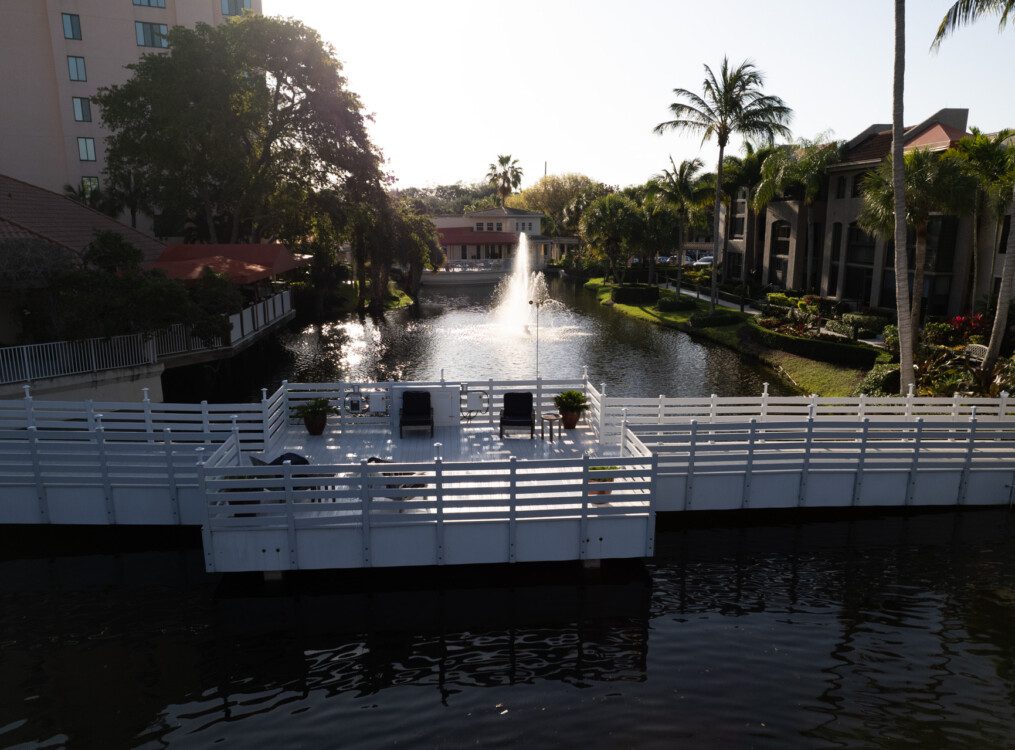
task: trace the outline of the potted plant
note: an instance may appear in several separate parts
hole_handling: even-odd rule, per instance
[[[605,465],[601,466],[594,466],[590,467],[590,471],[613,471],[619,469],[619,466],[609,465]],[[590,483],[611,483],[615,480],[612,477],[600,478],[593,477],[590,479]],[[606,495],[610,494],[610,490],[606,488],[595,490],[590,489],[589,494],[592,495]],[[597,502],[593,501],[596,504],[602,504]]]
[[[560,413],[564,429],[575,429],[582,413],[590,407],[587,398],[581,391],[575,390],[566,390],[554,397],[554,403]]]
[[[329,414],[340,414],[339,410],[331,406],[329,400],[325,398],[315,398],[297,406],[293,411],[295,415],[302,418],[309,435],[318,436],[322,434],[327,424],[327,418]]]

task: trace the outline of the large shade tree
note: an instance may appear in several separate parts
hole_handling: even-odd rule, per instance
[[[638,205],[628,197],[614,192],[596,199],[589,204],[581,219],[580,232],[583,241],[602,254],[606,262],[609,274],[614,280],[623,281],[622,269],[626,267],[626,254],[629,249],[632,239],[636,237],[640,218]]]
[[[350,178],[379,181],[379,156],[368,138],[359,98],[347,89],[340,62],[315,31],[295,20],[250,14],[218,26],[174,27],[170,32],[168,54],[146,55],[130,66],[131,76],[126,82],[101,89],[95,98],[110,134],[107,143],[108,172],[122,184],[128,175],[133,189],[161,213],[198,222],[205,238],[214,242],[287,238],[305,233],[312,220],[312,192],[335,188]]]
[[[495,188],[500,199],[500,203],[503,207],[507,198],[520,186],[523,172],[516,159],[509,155],[498,155],[497,160],[489,165],[487,175],[487,182]]]
[[[610,191],[604,184],[582,174],[568,173],[568,174],[544,176],[533,185],[506,199],[506,206],[542,212],[545,216],[544,225],[544,234],[577,234],[580,213],[576,216],[568,209],[582,199],[588,202]]]
[[[672,130],[686,131],[702,134],[702,143],[715,138],[719,147],[713,209],[713,245],[711,309],[715,309],[718,293],[718,280],[717,267],[721,246],[719,223],[723,184],[723,165],[726,148],[732,135],[738,135],[750,141],[772,141],[779,136],[788,137],[791,110],[779,97],[763,93],[764,77],[761,71],[748,60],[734,67],[724,56],[717,76],[709,66],[705,65],[705,77],[700,95],[684,88],[676,88],[672,92],[677,99],[668,106],[673,119],[659,123],[653,130],[660,134]]]

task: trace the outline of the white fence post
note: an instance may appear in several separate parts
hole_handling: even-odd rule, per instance
[[[270,415],[268,403],[267,388],[261,388],[261,412],[262,436],[260,449],[264,451],[268,450],[268,446],[270,425]]]
[[[965,504],[967,496],[969,479],[975,444],[975,438],[977,426],[977,420],[976,407],[973,407],[969,421],[966,448],[957,502],[960,505]]]
[[[30,386],[28,385],[23,386],[25,395],[24,400],[26,424],[29,428],[35,427],[34,400],[30,393]]]
[[[952,418],[957,420],[960,415],[960,395],[957,391],[953,393],[952,402]]]
[[[371,505],[370,501],[372,487],[368,484],[369,472],[367,459],[360,459],[360,490],[362,510],[362,521],[361,525],[362,533],[362,551],[364,567],[371,567],[371,528],[370,519]]]
[[[588,526],[588,515],[590,484],[590,456],[585,452],[582,457],[581,504],[580,513],[579,536],[579,559],[583,560],[587,558]]]
[[[861,496],[865,465],[866,454],[870,422],[870,418],[864,417],[862,420],[862,425],[860,441],[860,449],[858,458],[856,471],[854,475],[853,491],[851,502],[851,506],[856,506]]]
[[[749,507],[752,478],[755,443],[757,432],[757,419],[751,417],[748,437],[745,472],[743,482],[741,507],[745,508]]]
[[[438,565],[444,564],[444,497],[443,474],[443,459],[438,456],[434,461],[435,490],[436,506],[436,561]]]
[[[915,386],[911,383],[908,387],[906,398],[905,417],[908,419],[912,417],[913,409],[913,403]]]
[[[625,454],[627,438],[628,411],[626,407],[622,411],[622,417],[620,435],[619,454],[622,458]]]
[[[105,439],[105,429],[101,422],[95,427],[95,436],[98,462],[101,479],[103,487],[104,499],[106,508],[107,522],[113,526],[116,522],[115,506],[112,493]]]
[[[509,457],[509,478],[508,482],[509,496],[509,545],[508,552],[509,562],[516,562],[517,514],[517,458],[513,455]]]
[[[536,378],[536,411],[538,415],[543,411],[542,390],[542,377],[540,376]]]
[[[867,396],[862,393],[859,397],[857,416],[862,420],[866,417]]]
[[[683,510],[689,509],[692,502],[694,465],[698,423],[697,420],[691,419],[690,423],[688,443],[688,452],[687,471],[685,479],[685,495],[684,499]]]
[[[39,508],[40,519],[42,523],[50,523],[47,489],[45,485],[39,452],[37,427],[30,424],[27,428],[32,466],[36,487],[36,491]]]
[[[202,543],[205,561],[205,567],[208,572],[215,572],[215,566],[213,540],[210,525],[210,515],[209,510],[210,500],[207,488],[207,471],[206,467],[207,455],[203,446],[195,448],[196,467],[201,497],[201,506],[203,510],[204,518],[202,526]]]
[[[298,569],[297,535],[295,525],[294,506],[294,484],[292,474],[293,469],[291,460],[285,460],[282,465],[284,498],[287,526],[287,539],[289,556],[289,569],[294,570]]]
[[[809,413],[807,421],[804,456],[801,468],[801,472],[800,481],[798,487],[798,501],[797,506],[801,507],[805,504],[809,474],[809,466],[811,458],[814,424],[814,416],[816,409],[816,403],[812,401],[809,407]]]
[[[663,424],[665,417],[665,396],[659,393],[658,401],[657,424]]]
[[[150,389],[145,386],[142,390],[143,397],[142,400],[144,413],[145,429],[149,436],[149,442],[154,443],[154,434],[150,395]]]
[[[601,443],[604,439],[604,432],[606,421],[606,400],[606,384],[601,382],[600,387],[599,435]]]
[[[763,382],[763,389],[761,399],[760,415],[762,422],[767,418],[769,397],[769,382]]]
[[[1009,394],[1006,390],[999,393],[998,406],[998,415],[999,419],[1005,419],[1007,415],[1007,410]]]
[[[207,400],[202,400],[200,403],[201,407],[202,429],[205,435],[205,444],[211,444],[210,427],[210,419]]]
[[[171,430],[170,426],[163,429],[163,445],[165,454],[167,477],[170,498],[171,512],[174,523],[179,525],[181,520],[178,488],[175,474],[174,455]]]
[[[911,505],[916,486],[923,425],[923,417],[918,417],[915,421],[915,434],[910,468],[905,499],[905,506]]]
[[[710,397],[709,416],[709,421],[714,422],[716,418],[717,410],[717,394],[713,393]]]
[[[487,386],[488,398],[488,419],[491,428],[495,425],[494,412],[494,392],[493,379],[489,377]]]

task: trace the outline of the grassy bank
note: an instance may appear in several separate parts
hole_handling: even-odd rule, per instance
[[[604,283],[603,278],[592,278],[584,286],[595,293],[601,304],[609,304],[620,313],[649,322],[683,331],[694,337],[710,340],[751,356],[780,373],[795,389],[804,394],[816,393],[823,396],[845,396],[851,394],[867,372],[863,369],[842,366],[808,358],[762,345],[752,333],[753,322],[751,316],[730,310],[730,316],[735,322],[725,325],[697,327],[690,325],[690,319],[694,313],[708,310],[707,303],[695,301],[696,309],[664,312],[648,305],[613,304],[610,298],[612,285]],[[661,290],[661,296],[676,296],[671,290]]]

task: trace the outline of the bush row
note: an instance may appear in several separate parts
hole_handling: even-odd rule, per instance
[[[765,329],[753,324],[749,327],[757,341],[773,349],[777,349],[808,358],[851,367],[865,369],[871,368],[877,358],[878,350],[868,346],[828,340],[792,336]]]
[[[692,299],[685,297],[674,297],[668,296],[659,298],[656,304],[656,308],[661,312],[673,312],[693,310],[697,308],[697,304]]]
[[[736,324],[743,321],[740,315],[732,311],[717,309],[715,312],[709,312],[703,311],[692,314],[689,319],[689,323],[692,327],[697,328],[725,326]]]
[[[652,304],[656,303],[659,297],[659,287],[652,285],[623,285],[614,287],[611,292],[611,298],[614,303],[622,304],[637,305]]]

